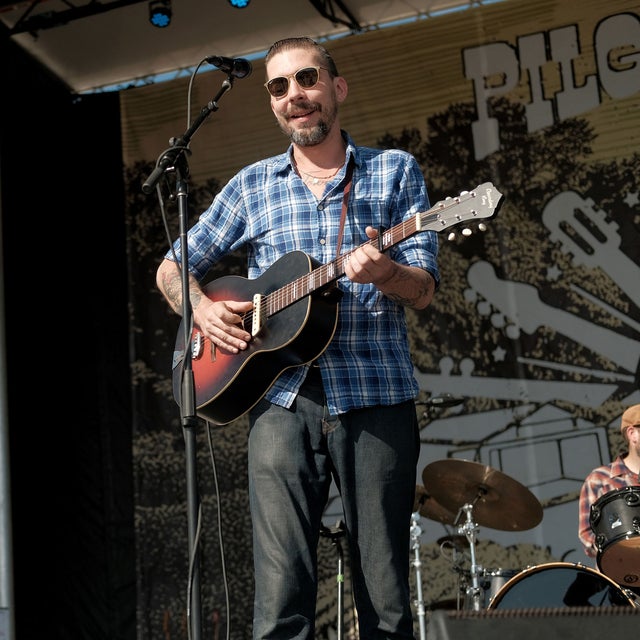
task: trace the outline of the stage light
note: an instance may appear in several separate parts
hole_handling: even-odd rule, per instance
[[[149,22],[156,27],[161,28],[169,26],[171,22],[172,12],[170,0],[151,0],[149,3]]]
[[[230,5],[236,8],[245,8],[250,4],[250,0],[228,0]]]

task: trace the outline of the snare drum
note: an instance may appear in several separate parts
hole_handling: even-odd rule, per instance
[[[498,568],[500,569],[486,569],[483,574],[480,583],[485,593],[484,601],[486,606],[492,601],[500,590],[510,579],[518,574],[521,570]]]
[[[611,491],[602,496],[590,508],[590,523],[595,536],[598,569],[621,585],[635,588],[640,587],[640,486],[630,486],[620,489]]]
[[[515,570],[499,569],[480,569],[478,581],[479,591],[479,603],[482,609],[486,609],[488,605],[510,578],[520,573],[520,569]],[[475,605],[474,600],[472,584],[472,579],[468,572],[465,571],[463,580],[461,584],[461,590],[464,594],[463,607],[466,610],[473,610]]]
[[[591,606],[637,606],[633,597],[607,576],[593,569],[577,564],[557,562],[527,568],[506,582],[490,603],[487,610],[508,609],[553,608]]]

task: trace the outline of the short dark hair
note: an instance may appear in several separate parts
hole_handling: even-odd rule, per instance
[[[333,78],[339,75],[337,67],[331,55],[326,49],[311,38],[303,36],[299,37],[292,37],[279,40],[272,44],[267,53],[265,59],[265,65],[269,62],[274,55],[283,51],[298,49],[306,49],[314,51],[318,57],[318,61],[321,66],[326,69]]]

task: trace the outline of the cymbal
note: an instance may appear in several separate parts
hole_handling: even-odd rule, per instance
[[[540,502],[525,486],[509,476],[495,469],[472,461],[459,459],[447,459],[431,463],[424,468],[422,475],[426,492],[432,496],[447,510],[456,514],[466,504],[473,504],[472,514],[476,524],[500,530],[513,531],[523,531],[534,527],[542,521],[543,511]]]
[[[416,485],[416,491],[413,512],[418,512],[424,517],[446,524],[453,524],[455,519],[455,514],[451,513],[440,504],[431,496],[430,496],[422,485]]]

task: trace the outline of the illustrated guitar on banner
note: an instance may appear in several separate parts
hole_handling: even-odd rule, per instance
[[[196,328],[192,329],[190,350],[195,388],[196,415],[216,425],[225,425],[245,414],[264,396],[275,381],[286,369],[311,362],[323,353],[332,339],[337,325],[338,305],[341,293],[333,283],[344,275],[344,266],[352,252],[345,253],[329,263],[322,265],[302,251],[294,251],[282,257],[258,278],[251,280],[238,276],[224,276],[204,286],[204,293],[211,300],[253,300],[253,310],[244,315],[243,326],[253,336],[246,350],[234,354],[217,347]],[[366,242],[380,247],[384,251],[419,232],[428,231],[440,232],[464,222],[490,218],[496,214],[504,197],[489,181],[468,192],[441,200],[428,210],[381,233],[380,237]],[[179,406],[183,386],[184,328],[181,322],[173,358],[173,392]]]

